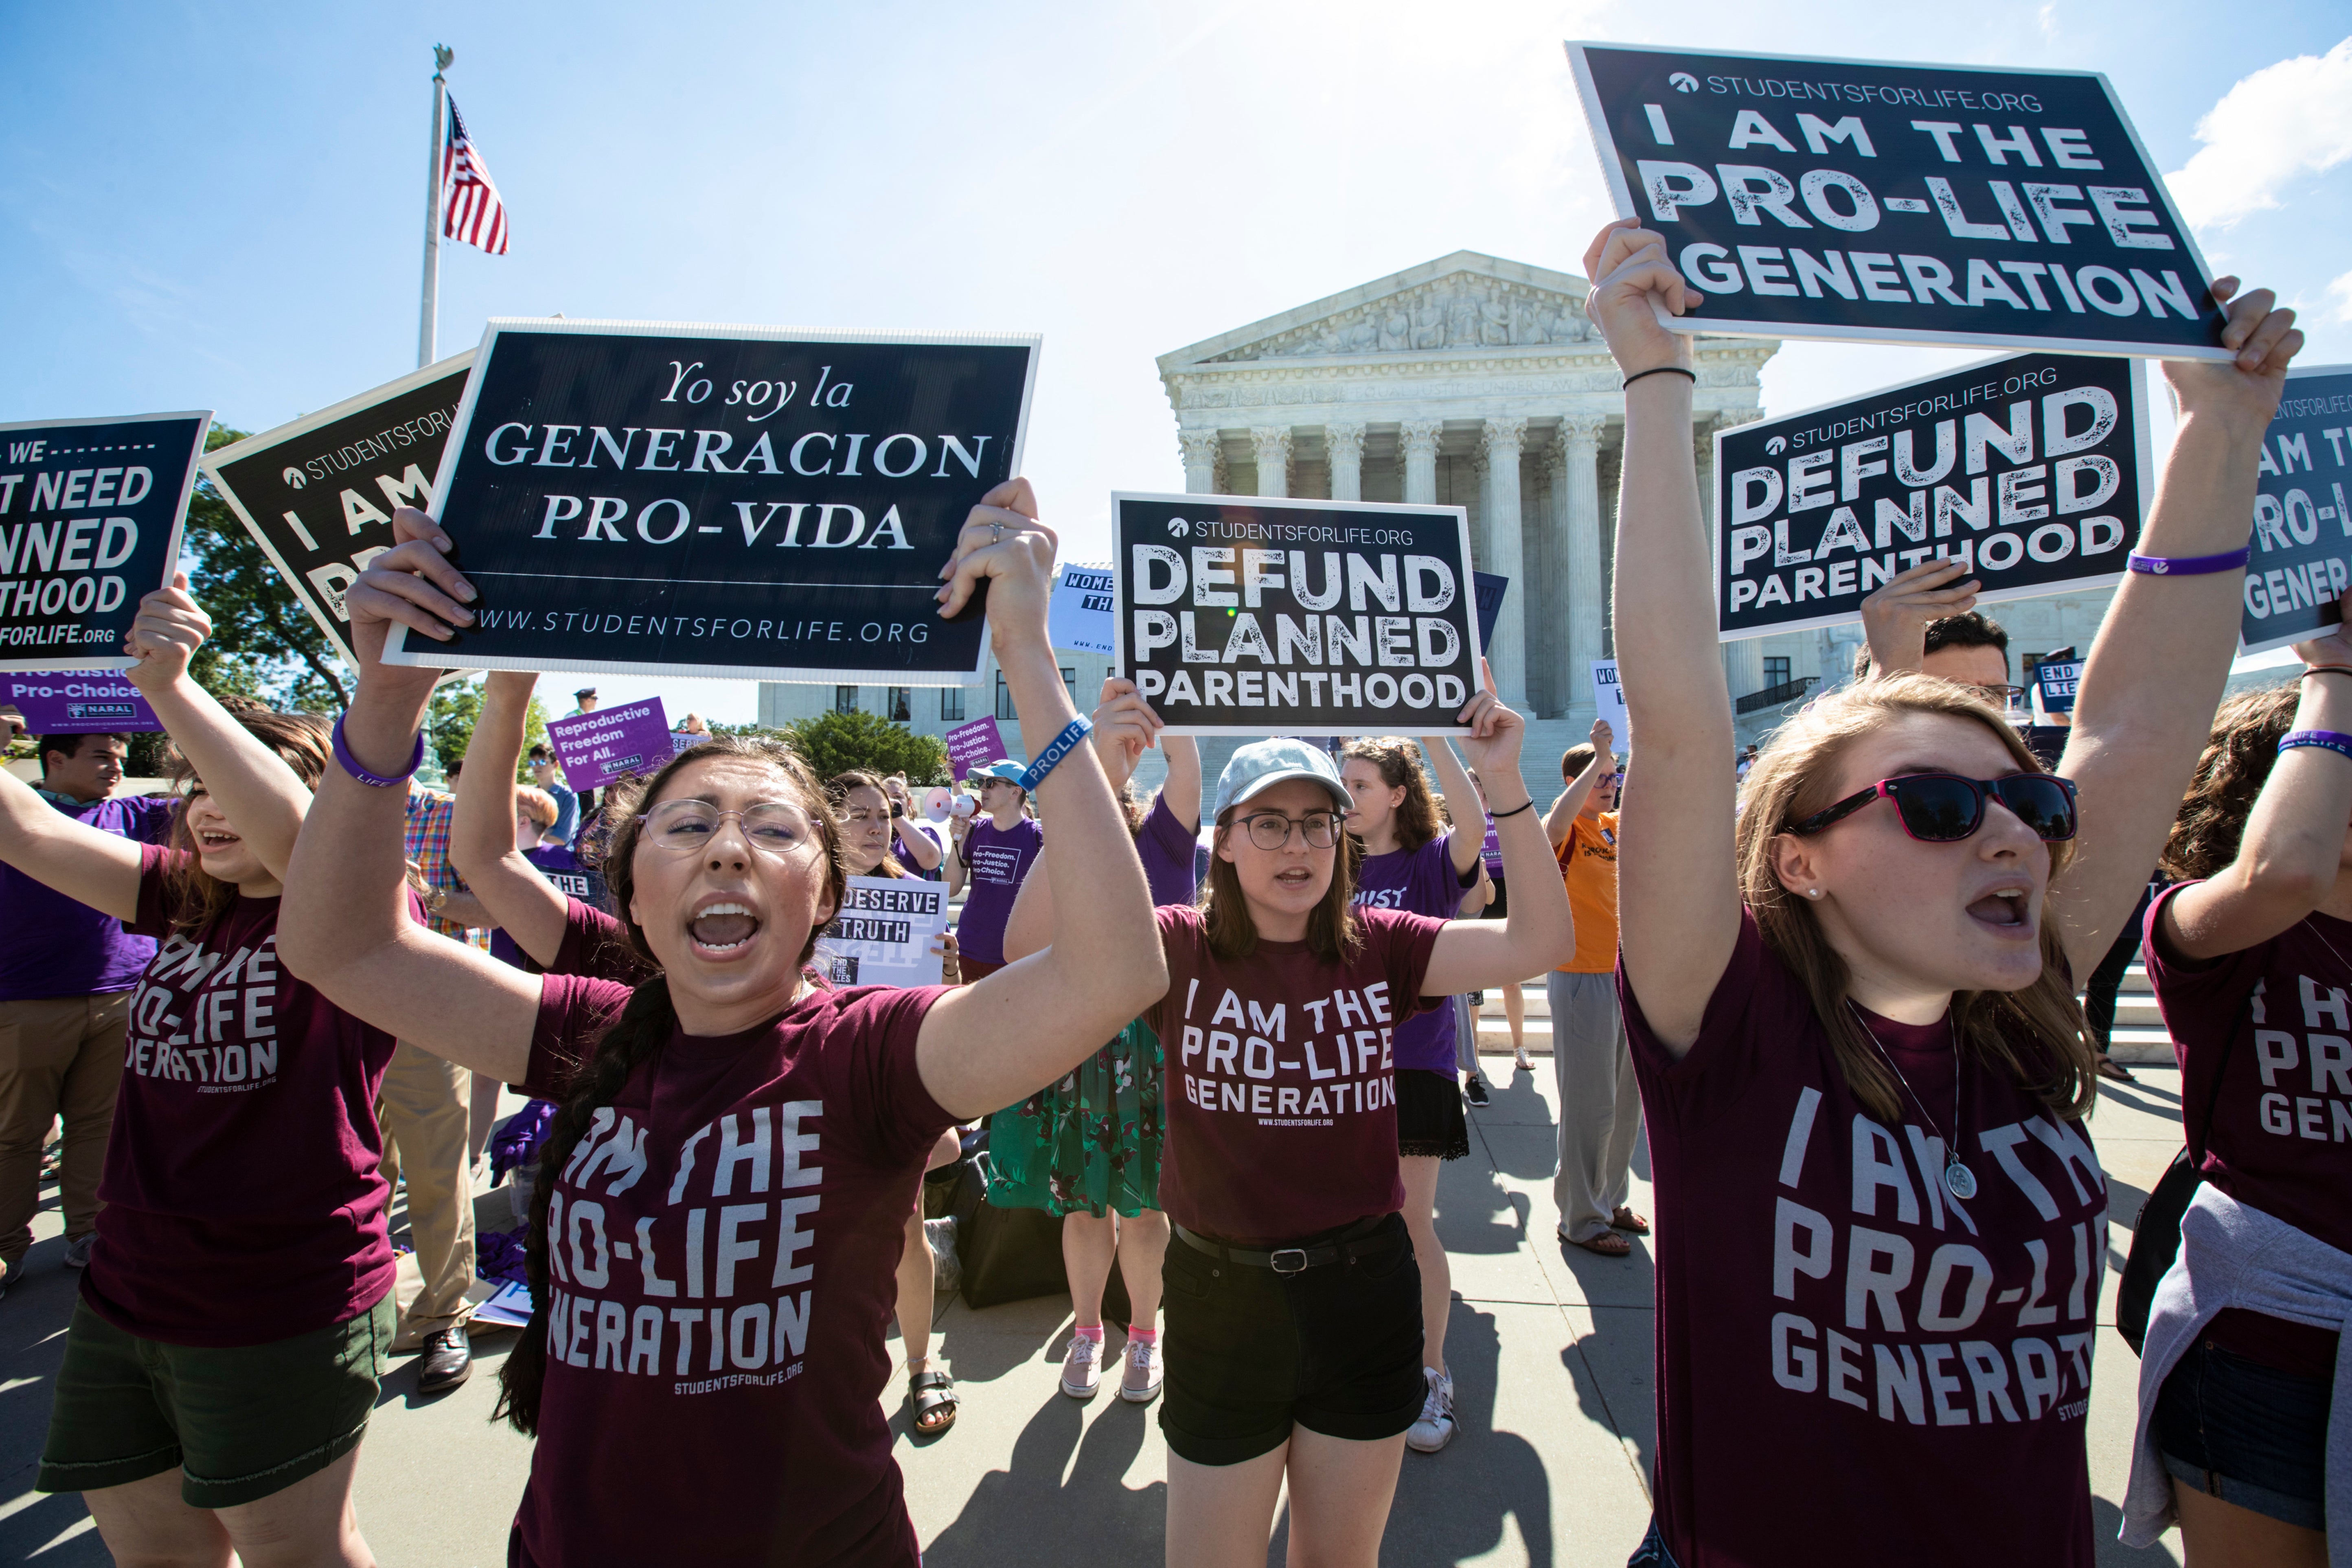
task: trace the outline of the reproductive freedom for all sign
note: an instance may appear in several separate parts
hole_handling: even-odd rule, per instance
[[[2242,642],[2245,653],[2266,651],[2325,634],[2340,621],[2337,601],[2352,582],[2352,366],[2291,367],[2280,406],[2268,428],[2259,465],[2251,556],[2243,588]]]
[[[669,762],[680,747],[669,730],[660,698],[646,699],[547,721],[546,731],[569,784],[576,789],[600,789],[631,774],[649,776]]]
[[[1456,714],[1478,686],[1480,653],[1465,512],[1461,507],[1188,495],[1113,495],[1119,667],[1175,734],[1460,734]]]

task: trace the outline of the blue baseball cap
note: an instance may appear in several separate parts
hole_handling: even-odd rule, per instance
[[[1276,784],[1294,779],[1309,779],[1326,787],[1341,812],[1351,809],[1353,803],[1328,751],[1293,737],[1276,737],[1245,745],[1235,751],[1220,775],[1211,819],[1222,820],[1226,811]]]
[[[1009,759],[1002,758],[973,768],[966,777],[971,779],[995,779],[1019,785],[1025,775],[1027,769],[1022,764]]]

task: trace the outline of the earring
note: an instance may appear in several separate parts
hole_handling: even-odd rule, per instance
[[[1818,900],[1822,895],[1822,889],[1815,887],[1807,890],[1807,896]]]

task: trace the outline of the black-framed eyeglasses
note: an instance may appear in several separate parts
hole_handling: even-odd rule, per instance
[[[1288,843],[1294,830],[1299,831],[1309,847],[1319,849],[1334,848],[1342,831],[1342,819],[1339,813],[1330,811],[1310,811],[1302,818],[1293,818],[1278,812],[1261,811],[1240,818],[1240,823],[1246,827],[1252,843],[1263,851],[1279,851]]]
[[[1819,832],[1884,796],[1895,801],[1903,830],[1916,841],[1939,843],[1958,842],[1974,835],[1982,827],[1988,799],[1996,798],[2043,841],[2062,841],[2074,838],[2077,829],[2076,788],[2073,781],[2050,774],[2022,773],[1990,780],[1979,780],[1948,773],[1924,773],[1883,780],[1791,825],[1788,831],[1802,836]]]

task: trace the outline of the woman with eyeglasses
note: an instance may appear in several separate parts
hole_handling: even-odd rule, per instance
[[[2145,1547],[2177,1521],[2188,1560],[2320,1566],[2329,1561],[2330,1514],[2341,1540],[2352,1455],[2330,1446],[2343,1325],[2352,1311],[2352,639],[2342,626],[2294,649],[2305,666],[2295,682],[2236,696],[2221,709],[2166,850],[2165,870],[2184,880],[2159,894],[2147,922],[2147,969],[2179,1062],[2186,1152],[2202,1183],[2180,1225],[2179,1252],[2153,1302],[2140,1364],[2138,1437],[2125,1509],[2125,1541]]]
[[[422,754],[418,727],[438,672],[379,663],[390,622],[445,643],[471,622],[474,590],[444,558],[453,541],[420,512],[395,514],[396,545],[349,591],[360,683],[288,879],[287,964],[362,1018],[465,1065],[560,1099],[533,1199],[528,1269],[538,1312],[502,1373],[502,1413],[539,1438],[509,1550],[515,1563],[793,1562],[915,1564],[919,1552],[878,1398],[889,1372],[885,1339],[908,1210],[938,1134],[1063,1073],[1165,987],[1140,867],[1055,667],[1045,628],[1055,544],[1024,480],[993,489],[969,515],[938,597],[942,616],[957,615],[986,582],[994,653],[1039,755],[1026,779],[1049,797],[1066,853],[1051,866],[1067,918],[1050,954],[966,988],[815,989],[801,971],[845,887],[840,830],[821,787],[789,747],[719,736],[607,797],[613,836],[604,869],[632,946],[659,973],[635,986],[577,976],[532,977],[407,925],[400,911],[399,782]]]
[[[1991,702],[1952,682],[1908,673],[1864,680],[1814,703],[1778,731],[1749,774],[1735,828],[1732,781],[1717,763],[1733,745],[1693,457],[1690,337],[1660,325],[1699,304],[1657,235],[1624,221],[1604,228],[1587,255],[1590,306],[1626,380],[1627,427],[1615,582],[1619,661],[1643,776],[1625,795],[1620,842],[1621,993],[1650,1133],[1657,1208],[1658,1428],[1653,1531],[1633,1561],[1699,1568],[1839,1563],[2091,1564],[2093,1517],[2084,1435],[2106,1245],[2107,1186],[2081,1122],[2096,1099],[2094,1052],[2070,980],[2097,962],[2146,883],[2222,688],[2234,643],[2260,442],[2301,336],[2269,295],[2219,281],[2232,361],[2168,363],[2182,420],[2159,492],[2086,666],[2063,778],[2045,773]]]

